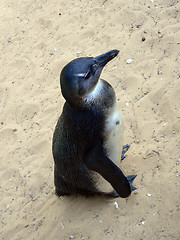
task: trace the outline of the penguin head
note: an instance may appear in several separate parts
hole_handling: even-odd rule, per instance
[[[60,82],[62,94],[63,96],[70,105],[76,105],[76,106],[81,103],[84,95],[88,94],[94,89],[98,82],[101,73],[104,66],[111,60],[118,55],[119,51],[120,50],[112,50],[103,54],[93,58],[94,57],[83,57],[75,59],[70,62],[65,66],[61,72],[60,77]]]

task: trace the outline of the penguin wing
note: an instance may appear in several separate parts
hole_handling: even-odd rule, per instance
[[[133,181],[136,176],[137,175],[131,175],[126,177],[118,166],[113,163],[106,155],[103,150],[103,145],[99,143],[100,144],[97,144],[88,152],[85,163],[88,169],[94,171],[98,173],[111,184],[120,197],[125,198],[127,197],[132,193],[130,192],[136,189],[132,184]]]

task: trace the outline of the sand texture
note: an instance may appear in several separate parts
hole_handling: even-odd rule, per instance
[[[144,240],[159,239],[176,240],[180,239],[179,188],[178,166],[180,162],[180,34],[180,2],[173,0],[146,0],[139,1],[111,0],[85,1],[25,0],[17,1],[5,0],[0,3],[1,30],[0,39],[1,58],[0,81],[0,146],[1,152],[0,167],[0,239],[5,240],[33,239],[44,240],[58,239],[113,240]],[[106,80],[114,87],[117,97],[117,104],[124,117],[124,144],[128,143],[132,145],[125,159],[120,166],[126,175],[134,174],[138,175],[133,184],[139,189],[127,199],[109,199],[102,197],[87,198],[79,196],[64,197],[58,198],[54,195],[53,172],[53,161],[51,149],[54,128],[63,106],[64,100],[60,92],[59,81],[59,75],[63,66],[71,60],[79,56],[95,56],[115,48],[120,49],[120,54],[105,67],[101,77]]]

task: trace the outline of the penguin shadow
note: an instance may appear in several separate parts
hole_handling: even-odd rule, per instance
[[[137,205],[135,204],[137,200],[136,195],[132,194],[135,196],[133,198],[129,198],[123,199],[119,197],[117,198],[99,195],[95,196],[91,196],[85,197],[87,196],[77,195],[65,196],[59,197],[60,203],[61,201],[60,205],[63,206],[63,211],[66,215],[67,218],[71,218],[72,219],[76,218],[76,216],[81,216],[81,218],[86,217],[88,213],[92,215],[92,217],[94,217],[102,214],[103,211],[114,213],[114,208],[117,212],[117,207],[120,215],[126,215],[127,212],[130,206],[131,207]],[[61,210],[59,210],[61,215]]]
[[[108,202],[112,202],[115,201],[116,198],[111,197],[103,195],[88,196],[88,197],[81,195],[71,195],[69,196],[63,196],[59,197],[59,200],[61,200],[65,208],[71,208],[72,212],[75,213],[78,211],[79,211],[79,205],[81,210],[81,211],[85,211],[93,209],[102,209],[104,205],[104,208]]]

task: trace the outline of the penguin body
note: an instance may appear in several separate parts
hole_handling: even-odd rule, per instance
[[[60,78],[61,88],[62,93],[66,101],[64,105],[62,113],[57,123],[53,137],[53,155],[55,164],[54,169],[54,175],[55,191],[58,196],[76,194],[81,194],[86,196],[99,195],[103,194],[115,197],[119,196],[124,198],[129,196],[131,191],[135,189],[132,185],[135,175],[125,177],[119,167],[123,144],[123,119],[116,105],[116,101],[114,89],[108,82],[99,79],[102,70],[105,65],[118,54],[119,50],[113,50],[94,58],[79,58],[72,61],[63,68]]]

